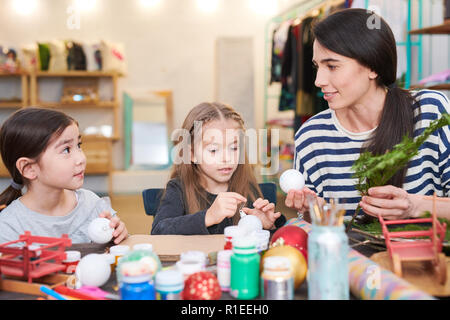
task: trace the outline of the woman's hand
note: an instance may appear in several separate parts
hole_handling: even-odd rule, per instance
[[[211,206],[206,212],[205,219],[205,223],[206,227],[217,224],[223,221],[223,219],[233,217],[235,214],[239,204],[243,202],[246,203],[247,199],[241,195],[237,193],[233,192],[222,192],[217,195],[215,200]]]
[[[415,218],[419,216],[419,213],[416,206],[415,195],[408,194],[405,190],[391,185],[386,185],[388,186],[373,187],[368,190],[369,196],[364,196],[359,204],[366,214],[376,217],[379,215],[386,219],[392,220],[396,220],[408,218]]]
[[[274,228],[274,224],[277,218],[281,216],[281,212],[275,212],[275,203],[270,203],[267,199],[258,198],[253,204],[253,209],[245,207],[241,209],[247,214],[257,216],[261,221],[264,229],[270,230]]]
[[[315,193],[311,190],[306,187],[305,187],[301,190],[290,190],[287,195],[285,201],[285,205],[290,208],[296,209],[298,211],[302,213],[309,210],[309,205],[307,197],[307,195],[310,195],[319,200],[319,202],[323,201],[321,198],[317,197]]]
[[[110,227],[114,229],[113,236],[115,245],[116,244],[118,244],[129,236],[124,222],[120,220],[120,219],[117,215],[113,216],[112,215],[110,211],[105,211],[101,213],[100,212],[99,217],[106,218],[110,220]]]

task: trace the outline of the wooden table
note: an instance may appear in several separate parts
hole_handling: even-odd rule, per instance
[[[95,253],[105,253],[112,244],[112,243],[100,245],[100,244],[87,243],[85,244],[75,244],[66,250],[75,250],[80,251],[82,257],[88,254]],[[24,294],[12,292],[0,291],[0,300],[36,300],[38,296]],[[101,289],[118,295],[117,288],[117,284],[115,272],[113,272],[109,280]],[[308,291],[307,290],[307,281],[305,280],[303,284],[295,291],[294,300],[307,300]],[[377,252],[375,249],[363,245],[353,248],[368,257]],[[223,292],[220,300],[233,300],[238,301],[238,300],[230,296],[229,293]],[[168,266],[173,264],[173,262],[162,262],[163,266]],[[361,238],[361,235],[357,234],[352,234],[352,238]],[[356,299],[355,297],[351,295],[351,299]],[[259,301],[260,299],[254,299]]]

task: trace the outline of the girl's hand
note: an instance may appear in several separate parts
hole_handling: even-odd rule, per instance
[[[276,219],[281,216],[281,212],[275,212],[275,203],[270,203],[267,199],[258,198],[253,204],[253,209],[245,207],[241,209],[245,212],[244,213],[256,216],[261,220],[264,229],[269,230],[274,228],[274,224]]]
[[[124,223],[117,215],[113,216],[112,216],[111,212],[107,211],[105,211],[101,213],[100,212],[99,217],[101,217],[106,218],[110,220],[110,227],[115,229],[113,233],[113,238],[115,238],[114,243],[118,244],[122,241],[128,237],[128,233]]]
[[[287,195],[285,201],[285,205],[290,208],[296,209],[298,211],[302,213],[309,210],[309,205],[307,197],[307,195],[311,195],[315,197],[313,198],[318,198],[319,202],[323,201],[323,199],[316,196],[316,194],[311,190],[306,187],[305,187],[301,190],[290,190]]]
[[[364,196],[359,204],[366,214],[376,217],[379,215],[386,219],[397,220],[407,218],[413,218],[418,216],[414,199],[414,196],[409,194],[404,190],[400,188],[389,185],[387,186],[373,187],[368,190],[369,196]]]
[[[217,224],[223,221],[223,219],[233,217],[235,214],[239,204],[243,202],[246,203],[247,199],[241,195],[237,193],[233,192],[222,192],[217,195],[215,200],[211,206],[206,212],[205,219],[205,223],[206,227]]]

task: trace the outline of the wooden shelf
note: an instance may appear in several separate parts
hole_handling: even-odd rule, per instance
[[[89,108],[101,108],[99,109],[106,108],[115,108],[118,104],[117,102],[111,101],[99,101],[101,102],[91,103],[73,103],[51,102],[39,102],[35,105],[42,107],[49,108]]]
[[[12,73],[4,72],[0,72],[0,77],[20,77],[24,75],[27,75],[28,73],[24,71],[20,71]]]
[[[111,77],[118,76],[118,74],[114,72],[92,71],[78,71],[74,70],[74,71],[48,72],[50,71],[40,71],[33,73],[31,73],[31,76],[44,77]]]
[[[0,101],[0,108],[19,108],[23,107],[23,102],[21,101]]]
[[[417,85],[411,86],[412,89],[423,89],[440,90],[450,90],[450,83],[442,83],[444,84],[429,85],[431,86]]]
[[[445,23],[441,24],[442,25],[433,26],[425,28],[412,30],[408,33],[413,34],[450,34],[450,20],[446,20]]]

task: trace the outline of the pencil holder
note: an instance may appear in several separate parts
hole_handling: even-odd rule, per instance
[[[344,225],[332,226],[313,225],[308,238],[308,299],[315,300],[349,300],[349,280],[348,255],[349,251],[348,238],[344,230]]]

